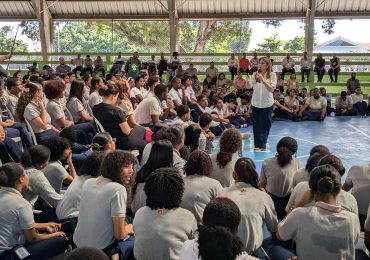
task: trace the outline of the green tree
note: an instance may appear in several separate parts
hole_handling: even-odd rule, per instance
[[[296,37],[292,39],[287,41],[285,44],[283,49],[289,52],[302,52],[304,51],[305,43],[305,38],[300,36],[296,36]]]
[[[10,36],[11,31],[15,31],[13,27],[8,25],[0,27],[0,52],[10,52],[12,48],[14,40],[15,35]],[[18,33],[17,38],[15,42],[13,52],[26,52],[28,49],[28,45],[24,41],[19,39],[20,33]]]
[[[282,22],[284,21],[281,20],[263,20],[262,23],[264,23],[267,28],[271,27],[269,26],[276,28],[282,26]]]
[[[267,38],[264,38],[264,42],[258,44],[256,45],[260,47],[255,51],[262,52],[281,52],[283,51],[283,47],[285,43],[285,41],[278,38],[277,34],[275,34]]]
[[[333,27],[334,28],[336,23],[335,20],[331,19],[327,19],[322,21],[322,26],[321,26],[323,30],[324,33],[330,35],[334,33]]]

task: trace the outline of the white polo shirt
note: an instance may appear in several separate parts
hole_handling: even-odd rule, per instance
[[[261,82],[257,82],[255,77],[257,72],[256,72],[251,76],[250,85],[253,89],[253,93],[251,102],[252,106],[259,108],[266,108],[271,107],[274,103],[273,93],[267,90],[266,86],[262,83]],[[276,88],[277,80],[276,74],[273,72],[270,73],[270,77],[268,80],[266,77],[266,73],[265,75],[265,79],[272,85],[274,89]]]
[[[196,218],[198,223],[202,221],[203,212],[207,204],[219,194],[222,189],[221,184],[217,180],[210,178],[206,176],[195,175],[191,175],[184,178],[185,188],[184,192],[180,206],[181,207],[188,210],[193,213]]]
[[[293,180],[293,187],[294,187],[299,183],[305,181],[309,181],[310,176],[308,171],[304,168],[302,168],[298,170],[297,171],[294,175]]]
[[[156,96],[152,97],[151,97],[143,99],[137,107],[135,111],[135,118],[137,123],[140,124],[148,124],[152,122],[152,120],[151,115],[155,115],[159,116],[162,114],[163,110],[161,106],[161,104],[159,100]]]
[[[315,206],[306,208],[298,208],[294,210],[279,224],[278,229],[279,236],[284,240],[294,239],[296,242],[297,257],[301,260],[324,259],[349,260],[355,259],[355,246],[358,240],[360,233],[360,226],[358,217],[354,214],[344,210],[339,206],[330,205],[320,201],[315,204]]]
[[[348,184],[353,186],[352,191],[352,195],[355,197],[358,204],[359,213],[366,215],[367,211],[370,201],[370,163],[366,163],[364,164],[360,164],[352,166],[349,171],[345,182]]]
[[[168,93],[168,97],[172,99],[173,101],[177,101],[179,105],[180,105],[184,104],[182,102],[183,94],[181,89],[177,90],[173,88],[171,88],[171,89]]]
[[[243,242],[247,253],[250,254],[261,246],[263,241],[263,227],[265,223],[269,231],[272,232],[277,232],[278,221],[277,216],[272,199],[267,193],[253,187],[249,184],[239,182],[229,188],[226,188],[220,192],[219,196],[228,197],[238,205],[242,216],[238,231],[238,235]]]
[[[234,185],[235,181],[232,175],[236,161],[240,158],[235,154],[234,155],[233,153],[231,161],[225,166],[226,167],[220,168],[218,163],[217,160],[217,154],[212,154],[210,156],[212,163],[212,171],[209,177],[219,181],[221,184],[223,188],[230,187]]]

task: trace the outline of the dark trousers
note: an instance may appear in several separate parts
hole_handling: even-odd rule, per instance
[[[105,68],[104,67],[100,67],[98,68],[94,68],[94,73],[96,73],[100,71],[101,72],[103,77],[105,78]]]
[[[229,67],[229,71],[231,74],[231,80],[233,81],[235,76],[236,76],[238,71],[236,67]]]
[[[273,112],[275,116],[276,117],[287,120],[297,120],[298,117],[297,116],[295,113],[291,113],[287,111],[283,110],[279,108],[276,108]]]
[[[235,115],[237,116],[231,117],[229,118],[230,124],[234,125],[236,128],[240,128],[241,116],[239,115]]]
[[[250,72],[249,68],[243,68],[245,69],[241,68],[239,70],[240,73],[246,73],[248,76],[250,73]]]
[[[255,148],[257,148],[266,149],[266,145],[270,130],[272,122],[272,116],[273,106],[265,108],[259,108],[252,106],[253,131],[254,137],[254,144]]]
[[[272,194],[268,192],[268,193],[273,201],[278,218],[279,219],[283,219],[286,215],[286,213],[285,209],[288,203],[290,196],[290,194],[284,197],[279,197]]]
[[[341,109],[334,109],[334,112],[336,116],[353,116],[357,115],[358,110],[356,108],[352,108],[354,109],[348,110],[344,113],[343,114]]]
[[[38,133],[35,133],[37,141],[39,144],[43,144],[49,139],[53,137],[58,134],[53,130],[51,129]]]
[[[48,259],[59,255],[66,251],[69,245],[68,239],[58,236],[60,237],[55,237],[40,241],[32,244],[28,244],[24,245],[25,249],[30,253],[30,256],[25,259],[30,260],[39,260]],[[19,259],[13,250],[8,250],[0,255],[0,259],[5,260],[17,260]]]
[[[283,68],[282,70],[281,77],[284,81],[284,77],[286,73],[295,74],[295,69],[293,68],[289,69]]]
[[[331,82],[337,82],[338,78],[338,75],[340,71],[340,68],[332,69],[331,67],[328,72],[329,76],[330,76]],[[334,81],[333,78],[333,73],[334,75]]]
[[[305,111],[304,111],[302,115],[303,115],[303,119],[305,120],[314,121],[320,121],[321,113],[321,112]]]
[[[33,144],[31,137],[29,133],[25,124],[17,122],[16,124],[11,127],[8,127],[7,130],[7,136],[12,138],[15,137],[19,137],[21,138],[23,147],[27,149],[31,147]]]
[[[353,105],[354,108],[357,109],[359,114],[364,115],[366,114],[367,108],[367,103],[364,101],[360,102],[358,102]]]
[[[315,69],[316,73],[317,73],[318,81],[318,82],[322,82],[322,80],[325,74],[325,68],[321,68],[323,69]]]
[[[0,159],[3,164],[9,162],[19,162],[21,154],[22,153],[20,148],[17,144],[17,143],[13,141],[10,137],[5,137],[5,140],[2,142],[0,142]]]
[[[91,76],[93,72],[93,67],[86,67],[85,69],[84,67],[84,71],[85,73],[89,72]]]
[[[77,143],[84,144],[90,144],[92,140],[92,139],[97,132],[96,127],[93,121],[88,122],[80,123],[79,123],[72,126],[72,129],[76,132],[77,136]]]
[[[307,82],[309,82],[310,78],[310,69],[302,69],[301,72],[301,82],[304,82],[305,80],[305,73],[307,76]]]

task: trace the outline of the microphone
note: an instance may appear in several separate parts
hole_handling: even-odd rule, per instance
[[[261,69],[258,69],[256,75],[255,73],[255,78],[256,82],[260,83],[260,81],[257,77],[257,74],[260,73],[261,73]]]

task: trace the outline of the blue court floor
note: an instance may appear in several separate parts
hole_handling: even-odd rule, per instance
[[[322,144],[327,146],[333,154],[339,157],[342,161],[346,168],[346,175],[352,164],[370,162],[370,117],[355,116],[357,117],[327,117],[324,122],[316,122],[304,121],[300,122],[280,121],[275,121],[272,126],[268,142],[270,148],[270,152],[253,152],[253,138],[244,140],[243,156],[252,158],[255,162],[259,173],[260,173],[262,163],[264,159],[275,156],[276,152],[276,144],[283,136],[290,136],[294,138],[298,141],[298,151],[297,156],[301,161],[303,168],[305,165],[311,148],[317,144]],[[241,129],[241,132],[253,132],[251,125],[250,127]],[[218,150],[218,140],[216,144],[215,150]]]

